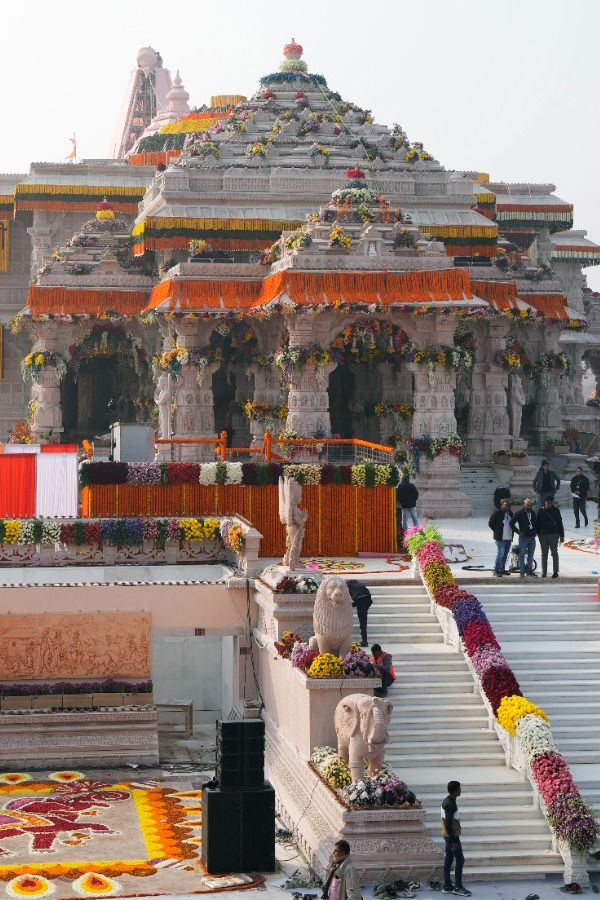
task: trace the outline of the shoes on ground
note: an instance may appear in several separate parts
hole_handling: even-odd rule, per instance
[[[363,647],[368,647],[368,641],[364,640],[366,641],[361,641],[360,646]]]
[[[463,887],[455,887],[453,893],[454,895],[464,897],[468,897],[472,896],[472,892],[467,889]]]
[[[455,890],[455,887],[456,886],[452,885],[448,887],[444,886],[442,889],[442,893],[449,894],[453,894]]]
[[[501,577],[501,573],[497,571],[493,571],[493,576],[496,577]]]
[[[525,900],[540,900],[539,895],[535,893],[531,893],[526,896]]]
[[[535,572],[531,572],[527,573],[528,577],[538,577],[537,573]]]
[[[555,572],[551,577],[554,579],[559,577],[559,573],[557,572]]]
[[[582,887],[577,883],[574,882],[563,885],[560,889],[561,892],[571,894],[580,894],[582,891]]]

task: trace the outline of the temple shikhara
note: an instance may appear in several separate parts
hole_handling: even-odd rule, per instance
[[[32,164],[28,174],[0,176],[0,307],[3,324],[3,372],[0,384],[0,436],[5,440],[19,419],[38,441],[99,438],[113,420],[155,423],[160,438],[193,439],[227,433],[229,446],[260,447],[266,431],[302,438],[361,438],[396,447],[400,461],[415,447],[454,451],[473,464],[488,461],[495,452],[529,445],[544,448],[597,432],[599,409],[595,398],[584,400],[582,378],[600,367],[600,304],[581,270],[600,262],[600,247],[573,228],[573,207],[555,195],[552,184],[507,184],[481,172],[451,171],[398,124],[385,125],[329,87],[323,74],[309,74],[302,47],[292,39],[277,70],[261,77],[253,97],[223,95],[192,109],[179,72],[173,77],[151,47],[140,50],[114,143],[114,159]],[[178,459],[211,458],[212,449],[190,443],[177,445]],[[160,445],[159,458],[171,458],[172,445]]]

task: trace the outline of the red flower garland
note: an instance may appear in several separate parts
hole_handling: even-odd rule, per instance
[[[481,680],[482,690],[490,703],[495,715],[503,698],[507,696],[517,695],[522,696],[519,684],[512,670],[506,666],[491,666],[486,672]]]
[[[468,655],[472,656],[477,650],[483,646],[490,646],[499,650],[500,646],[489,623],[484,623],[477,621],[472,621],[466,627],[463,636],[463,642]]]

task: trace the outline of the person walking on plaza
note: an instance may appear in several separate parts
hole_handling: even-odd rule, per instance
[[[350,846],[346,840],[342,839],[335,842],[332,854],[332,862],[323,887],[322,900],[362,900],[361,887],[356,869],[350,856]]]
[[[505,565],[512,542],[513,534],[513,514],[510,508],[511,502],[509,498],[503,498],[500,502],[500,509],[495,511],[490,517],[488,524],[493,533],[493,537],[495,541],[497,550],[494,568],[494,574],[497,578],[508,573],[505,569]]]
[[[586,501],[590,488],[590,482],[586,475],[584,475],[582,467],[578,466],[575,474],[570,483],[570,488],[573,499],[573,509],[575,517],[575,528],[580,528],[580,513],[584,519],[585,527],[589,526],[586,505]]]
[[[464,887],[462,880],[462,874],[464,862],[464,856],[461,844],[461,826],[457,803],[457,799],[461,794],[461,784],[457,781],[450,781],[447,786],[448,795],[442,803],[441,810],[441,826],[445,844],[443,893],[466,897],[471,896],[471,892]],[[451,871],[453,863],[455,870],[454,884],[451,879]]]
[[[383,697],[387,696],[388,688],[395,682],[396,678],[391,654],[384,652],[379,644],[372,644],[371,649],[372,656],[371,661],[376,672],[382,679],[382,687],[374,690],[375,695],[379,697]]]
[[[361,632],[361,647],[368,647],[367,627],[368,611],[372,603],[371,593],[366,585],[356,579],[351,579],[347,581],[347,585],[352,601],[352,605],[356,608]]]
[[[539,503],[540,509],[543,508],[546,497],[550,495],[553,499],[560,486],[560,479],[554,471],[550,469],[548,460],[544,459],[534,478],[533,487],[539,498]]]
[[[537,574],[533,570],[533,564],[536,544],[537,524],[537,516],[533,508],[533,501],[527,497],[523,502],[523,506],[514,517],[512,525],[514,530],[519,535],[519,567],[520,577],[530,576],[537,577]]]
[[[409,474],[405,473],[402,477],[401,481],[397,489],[397,505],[402,508],[402,524],[403,530],[407,530],[409,523],[409,515],[414,526],[418,526],[418,521],[416,505],[419,494],[418,490],[415,485],[411,482]]]
[[[538,512],[537,523],[538,533],[542,555],[542,577],[547,577],[548,551],[552,551],[553,571],[552,578],[557,578],[559,573],[558,543],[564,541],[564,528],[561,514],[559,509],[555,507],[553,497],[545,497],[544,508]]]

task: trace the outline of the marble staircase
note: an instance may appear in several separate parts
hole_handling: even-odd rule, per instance
[[[478,585],[477,592],[524,694],[543,708],[550,717],[554,737],[559,749],[569,764],[584,797],[600,815],[600,608],[596,595],[596,584],[554,584],[540,578],[535,582],[513,583],[509,593],[502,590],[500,584]]]
[[[397,680],[388,693],[395,707],[390,730],[391,742],[386,756],[396,771],[417,793],[427,812],[427,824],[430,835],[441,843],[439,823],[440,807],[448,780],[459,779],[464,787],[460,803],[463,826],[463,843],[466,859],[465,880],[474,879],[541,876],[563,871],[562,858],[551,849],[551,836],[529,786],[516,771],[506,768],[504,754],[494,733],[489,730],[486,709],[474,690],[472,678],[462,657],[445,644],[437,620],[429,611],[429,602],[422,585],[381,584],[364,578],[374,596],[368,623],[369,642],[377,641],[393,655]]]

